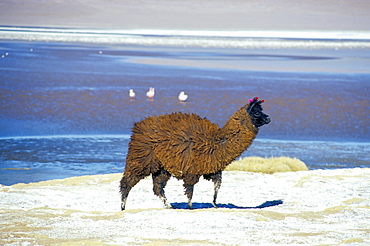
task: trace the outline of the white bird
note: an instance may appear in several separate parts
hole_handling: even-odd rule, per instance
[[[129,92],[129,97],[131,98],[135,98],[136,95],[133,89],[130,89]]]
[[[153,99],[155,94],[155,90],[152,86],[151,88],[150,86],[149,91],[147,91],[146,95],[149,99]]]
[[[184,91],[181,91],[178,97],[179,100],[183,102],[187,100],[188,96],[189,95],[186,95]]]

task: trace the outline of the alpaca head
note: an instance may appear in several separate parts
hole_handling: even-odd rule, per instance
[[[249,115],[254,126],[259,127],[265,124],[267,124],[271,121],[268,115],[262,112],[263,110],[261,104],[265,101],[263,100],[258,100],[258,97],[253,98],[255,99],[249,99],[249,103],[250,102],[246,109],[246,110]]]

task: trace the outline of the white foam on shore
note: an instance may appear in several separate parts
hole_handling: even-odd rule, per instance
[[[29,27],[0,27],[0,39],[11,39],[37,41],[76,42],[103,43],[117,43],[135,45],[190,47],[249,48],[254,47],[269,48],[370,48],[370,31],[283,31],[230,31],[190,30],[143,29],[108,30],[88,29],[37,28]]]

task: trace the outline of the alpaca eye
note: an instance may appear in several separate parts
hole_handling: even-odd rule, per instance
[[[253,113],[255,114],[253,115],[257,117],[261,115],[260,114],[259,112],[255,112],[257,113]]]

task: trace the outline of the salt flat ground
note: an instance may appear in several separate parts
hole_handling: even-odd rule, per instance
[[[196,186],[193,200],[195,209],[191,210],[186,208],[186,198],[183,194],[182,183],[172,178],[165,189],[169,200],[176,209],[164,209],[160,200],[153,195],[151,179],[147,178],[134,187],[129,196],[126,210],[121,213],[118,185],[121,174],[113,174],[77,177],[26,184],[17,184],[10,186],[0,186],[0,223],[1,245],[26,245],[77,244],[86,243],[96,245],[273,245],[299,244],[318,245],[328,244],[333,245],[339,244],[370,245],[370,168],[356,168],[352,169],[321,170],[268,174],[241,172],[224,172],[222,186],[219,194],[218,203],[221,208],[210,208],[213,190],[213,184],[202,179]]]

